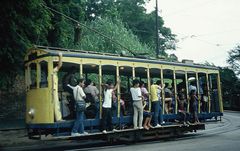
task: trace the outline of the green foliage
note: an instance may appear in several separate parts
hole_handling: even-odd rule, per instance
[[[116,1],[110,0],[91,0],[87,3],[87,7],[86,18],[92,20],[99,18],[103,18],[107,16],[109,18],[120,18],[123,22],[126,28],[132,31],[139,38],[140,42],[148,44],[151,49],[151,56],[155,56],[155,49],[156,45],[155,43],[156,39],[156,35],[155,10],[149,14],[146,13],[146,9],[144,7],[145,3],[150,0],[114,0]],[[166,51],[167,50],[176,48],[175,44],[176,42],[174,33],[172,35],[170,28],[164,27],[164,22],[162,18],[158,15],[159,33],[159,44],[160,48],[159,48],[163,55],[167,56]]]
[[[229,56],[227,62],[228,60],[228,62],[238,75],[240,75],[240,45],[237,46],[229,52]]]
[[[2,77],[0,80],[0,88],[8,89],[12,84],[17,74],[23,74],[23,58],[26,50],[34,44],[68,48],[73,48],[104,52],[121,53],[124,48],[116,43],[112,43],[109,39],[104,38],[80,26],[75,22],[46,8],[45,6],[52,8],[90,27],[97,29],[110,38],[120,43],[125,47],[137,53],[145,52],[154,57],[155,43],[155,17],[154,12],[147,14],[144,5],[148,0],[83,0],[26,0],[22,1],[8,0],[4,0],[0,2],[2,7],[0,11],[1,15],[0,22],[0,42],[1,46],[0,57],[0,76]],[[174,45],[175,39],[169,28],[164,27],[164,23],[161,17],[159,17],[160,50],[174,49]]]
[[[120,15],[123,20],[124,23],[138,36],[141,41],[141,42],[146,43],[153,48],[153,52],[154,52],[156,45],[155,43],[156,39],[156,12],[154,11],[147,15],[144,5],[147,2],[143,0],[135,0],[129,1],[123,0],[119,0],[118,3],[118,8]],[[165,50],[171,49],[175,49],[175,35],[172,34],[170,29],[165,27],[164,26],[164,22],[162,18],[163,17],[158,16],[158,28],[159,34],[158,32],[159,38],[159,50],[163,53],[161,54],[166,56],[166,54]]]
[[[54,12],[52,12],[51,23],[53,27],[51,30],[49,30],[47,38],[48,44],[50,46],[67,48],[71,48],[73,46],[74,42],[74,36],[78,26],[77,25],[76,23],[71,21],[63,16],[64,15],[57,14]],[[75,1],[67,0],[69,1],[63,0],[64,1],[52,0],[45,0],[46,3],[48,7],[52,8],[78,21],[82,22],[84,19],[84,9],[85,3],[84,1],[80,1],[74,0]]]
[[[220,73],[222,85],[223,93],[223,95],[225,95],[239,93],[240,89],[239,90],[240,82],[238,78],[232,69],[230,69],[226,67],[227,68],[220,68]]]
[[[116,1],[112,0],[87,0],[86,3],[86,7],[85,16],[86,20],[90,21],[94,20],[98,18],[103,18],[105,17],[114,18],[119,16],[119,11],[118,13]]]
[[[108,18],[100,18],[102,19],[97,19],[88,23],[87,26],[102,32],[103,33],[108,36],[115,41],[119,42],[126,47],[131,50],[133,50],[137,53],[141,53],[146,52],[150,50],[150,48],[145,44],[140,43],[138,37],[124,27],[124,25],[119,19],[115,19],[114,21]],[[112,42],[108,39],[104,38],[93,32],[89,30],[83,28],[83,32],[81,42],[75,47],[79,48],[79,47],[84,50],[96,51],[103,52],[115,53],[120,54],[123,50],[126,51],[122,47],[117,44]]]
[[[2,77],[0,80],[0,88],[4,88],[6,89],[10,86],[15,78],[16,74],[21,73],[23,68],[23,57],[27,48],[31,47],[32,44],[39,44],[44,45],[48,43],[46,37],[48,30],[52,27],[50,23],[50,12],[41,6],[45,3],[41,0],[28,0],[20,1],[8,0],[0,1],[1,5],[0,14],[1,14],[0,23],[1,21],[0,28],[0,36],[1,34],[0,43],[1,47],[0,56],[0,76]]]

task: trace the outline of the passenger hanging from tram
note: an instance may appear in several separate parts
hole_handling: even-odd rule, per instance
[[[58,64],[56,67],[54,67],[52,75],[53,85],[53,93],[54,109],[54,113],[55,121],[63,121],[62,117],[62,113],[61,112],[59,99],[58,94],[58,72],[62,66],[62,53],[57,54],[59,55],[58,58],[59,59]]]
[[[149,109],[149,98],[148,100],[149,93],[145,87],[145,83],[142,81],[140,81],[140,85],[141,91],[143,98],[143,111],[144,123],[143,125],[144,129],[149,130],[150,128],[154,128],[153,127],[151,124],[152,117],[152,113]]]
[[[196,95],[196,91],[192,90],[191,89],[190,96],[190,112],[193,116],[193,123],[195,124],[200,123],[198,117],[198,99]]]
[[[112,117],[112,103],[113,91],[117,90],[118,85],[120,85],[120,81],[119,80],[115,86],[114,87],[112,80],[108,80],[106,84],[102,84],[102,85],[104,88],[104,99],[102,107],[103,110],[102,115],[102,131],[103,133],[107,133],[107,131],[111,131],[113,130]]]
[[[187,111],[186,109],[187,107],[187,101],[185,93],[186,95],[186,93],[184,88],[179,88],[177,97],[178,105],[178,114],[181,116],[182,120],[181,122],[185,125],[187,124],[191,124],[189,122],[190,115]]]
[[[165,86],[163,85],[162,87],[161,82],[159,79],[156,83],[153,83],[153,81],[151,81],[151,92],[150,90],[151,96],[152,105],[153,119],[153,126],[156,127],[161,127],[161,126],[163,123],[162,106],[162,98],[159,98],[158,95],[163,90]]]
[[[143,129],[142,122],[143,124],[143,103],[142,101],[143,99],[140,87],[139,86],[139,80],[135,79],[134,81],[133,79],[133,87],[131,87],[130,91],[132,96],[133,104],[133,111],[134,109],[133,118],[133,123],[134,129]]]
[[[86,107],[86,103],[84,99],[86,98],[86,96],[83,90],[85,84],[84,83],[84,79],[79,79],[77,83],[79,83],[78,85],[74,87],[69,84],[67,85],[73,90],[74,100],[75,98],[76,115],[76,119],[73,126],[71,134],[73,136],[78,136],[87,134],[88,133],[84,131],[84,112]]]

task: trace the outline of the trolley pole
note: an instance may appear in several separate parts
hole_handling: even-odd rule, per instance
[[[159,40],[158,27],[158,0],[156,0],[156,58],[160,57],[159,56]]]

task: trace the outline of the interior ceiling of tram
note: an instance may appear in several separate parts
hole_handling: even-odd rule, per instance
[[[99,69],[98,65],[92,64],[86,64],[88,65],[83,65],[83,72],[86,73],[99,73]],[[116,75],[116,66],[108,65],[104,65],[106,66],[102,66],[102,72],[103,74],[112,75]],[[120,66],[119,68],[119,72],[120,76],[132,76],[132,67],[124,66]],[[135,69],[135,75],[136,77],[147,78],[147,68],[137,67]],[[80,65],[79,64],[69,63],[64,63],[62,69],[62,71],[66,72],[74,67],[78,70],[80,69]],[[160,80],[161,74],[161,73],[160,69],[155,68],[151,68],[153,69],[150,69],[150,77],[153,78],[159,78]],[[173,79],[173,70],[165,69],[164,68],[163,73],[164,79]],[[183,71],[176,71],[176,78],[179,79],[185,79],[185,72]],[[188,75],[188,78],[194,77],[194,78],[196,77],[196,73],[192,72],[188,72],[187,77]],[[202,77],[207,75],[204,73],[198,73],[199,77]]]

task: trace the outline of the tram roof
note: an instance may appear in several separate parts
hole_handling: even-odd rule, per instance
[[[190,64],[179,62],[171,62],[163,60],[155,59],[146,59],[138,57],[130,56],[122,56],[118,54],[107,53],[88,51],[81,50],[69,49],[53,47],[39,46],[35,46],[35,47],[30,49],[29,51],[34,50],[41,50],[45,51],[47,56],[57,56],[59,52],[62,52],[64,57],[78,57],[85,58],[102,59],[111,60],[126,61],[139,62],[144,63],[161,64],[177,66],[188,67],[201,68],[214,70],[218,70],[220,68],[216,67],[199,64],[194,64],[196,63]]]

